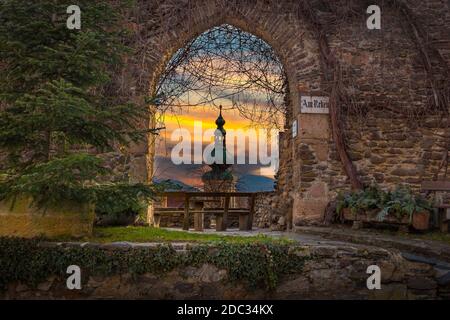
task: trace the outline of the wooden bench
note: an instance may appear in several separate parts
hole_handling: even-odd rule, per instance
[[[434,206],[437,208],[439,213],[438,218],[439,227],[442,232],[449,232],[450,210],[450,204],[443,203],[443,199],[435,196],[435,202]],[[432,192],[436,193],[439,192],[446,192],[446,193],[450,192],[450,181],[423,181],[421,187],[421,191],[425,192],[428,194]]]
[[[198,221],[204,221],[204,214],[214,214],[216,221],[216,231],[225,231],[227,227],[226,223],[227,223],[226,219],[231,215],[239,215],[239,230],[243,231],[252,229],[251,220],[250,222],[251,212],[251,208],[228,208],[228,212],[225,212],[225,208],[204,208],[202,213],[193,213],[195,214],[199,214]],[[195,219],[194,221],[194,228],[195,226]]]
[[[205,214],[215,215],[216,221],[216,231],[224,231],[227,229],[228,215],[239,215],[239,230],[243,231],[252,229],[253,219],[255,207],[255,193],[233,192],[169,192],[160,196],[176,195],[177,196],[184,195],[184,207],[170,208],[154,208],[153,218],[155,227],[160,227],[161,216],[178,214],[183,215],[183,230],[189,230],[190,220],[190,215],[194,214],[194,231],[204,231],[204,220]],[[249,208],[230,208],[230,201],[231,197],[249,197]],[[217,200],[212,198],[224,197],[224,208],[205,208],[204,204],[208,202],[217,202]]]

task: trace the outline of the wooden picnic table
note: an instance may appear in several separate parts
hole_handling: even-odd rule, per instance
[[[251,230],[252,226],[255,209],[255,203],[256,193],[246,192],[186,192],[176,191],[172,192],[165,192],[158,195],[161,197],[175,196],[184,197],[184,208],[154,208],[155,226],[159,226],[159,222],[162,215],[178,214],[183,212],[183,230],[189,230],[190,224],[190,214],[194,214],[194,230],[199,231],[204,231],[204,217],[206,213],[215,215],[216,219],[216,231],[224,231],[227,229],[228,215],[233,214],[239,215],[239,230]],[[249,198],[249,208],[230,208],[230,199],[233,197],[245,197]],[[212,202],[218,202],[217,198],[224,198],[224,208],[205,208],[205,203]],[[191,209],[191,203],[195,204]]]

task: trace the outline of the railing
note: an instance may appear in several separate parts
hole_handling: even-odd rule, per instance
[[[194,214],[194,231],[204,231],[204,221],[205,213],[215,215],[216,221],[216,231],[224,231],[227,229],[228,215],[239,215],[239,230],[251,230],[255,211],[255,201],[256,193],[244,192],[166,192],[160,194],[160,198],[175,197],[179,197],[184,199],[184,207],[155,207],[153,210],[154,226],[159,227],[162,216],[183,213],[183,230],[189,230],[190,224],[190,215]],[[230,208],[230,199],[234,197],[245,197],[249,199],[247,208]],[[212,202],[217,202],[217,198],[223,198],[224,206],[219,208],[211,208],[205,207],[205,203]]]

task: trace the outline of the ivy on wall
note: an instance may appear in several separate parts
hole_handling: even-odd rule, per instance
[[[0,238],[0,290],[5,290],[8,284],[18,282],[34,287],[52,275],[67,277],[66,270],[69,265],[78,265],[84,272],[91,275],[106,276],[118,274],[129,273],[134,276],[147,273],[158,274],[163,274],[175,269],[190,266],[200,266],[205,263],[214,265],[218,268],[227,270],[229,280],[242,282],[251,287],[260,287],[270,291],[275,288],[281,276],[289,274],[301,273],[304,262],[309,258],[296,254],[297,249],[285,244],[269,243],[263,242],[259,243],[243,244],[221,243],[213,246],[206,244],[195,246],[184,254],[177,253],[173,247],[168,244],[152,248],[106,250],[98,247],[75,247],[45,246],[37,239]]]

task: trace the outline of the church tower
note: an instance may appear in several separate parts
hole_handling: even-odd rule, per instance
[[[226,131],[224,127],[226,122],[222,115],[222,107],[221,105],[219,115],[215,122],[217,127],[214,134],[214,149],[211,154],[213,160],[211,164],[209,164],[210,170],[206,172],[202,175],[202,180],[204,184],[204,191],[211,192],[231,192],[235,191],[235,186],[233,174],[230,170],[232,164],[227,162],[226,137]]]

